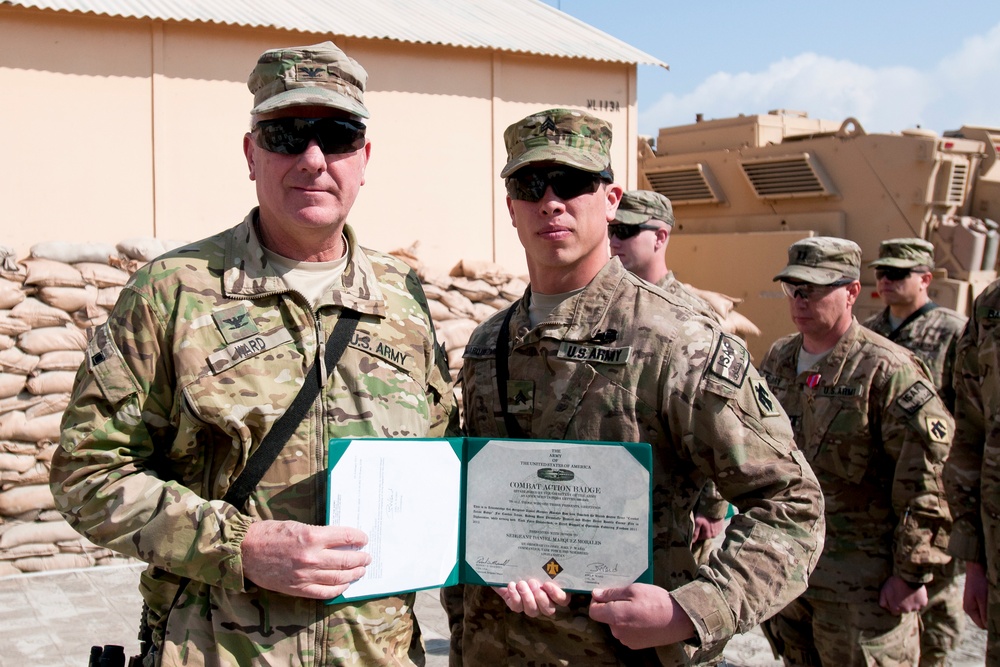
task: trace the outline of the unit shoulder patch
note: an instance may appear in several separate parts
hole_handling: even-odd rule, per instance
[[[735,338],[727,334],[722,334],[716,346],[709,366],[708,373],[736,387],[741,387],[745,381],[750,363],[749,353],[743,345]]]
[[[896,401],[897,405],[906,413],[911,416],[915,414],[929,401],[933,398],[936,393],[933,387],[929,386],[924,380],[918,380],[898,397]]]

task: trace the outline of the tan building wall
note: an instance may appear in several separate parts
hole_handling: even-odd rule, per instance
[[[613,166],[623,187],[636,187],[636,66],[293,32],[40,11],[0,6],[0,122],[5,129],[0,147],[0,244],[12,246],[22,258],[34,243],[50,240],[114,242],[134,235],[191,241],[236,224],[256,201],[241,147],[252,103],[244,82],[260,51],[277,46],[300,45],[332,39],[369,71],[369,133],[373,146],[367,181],[350,219],[365,245],[386,251],[420,241],[419,256],[432,267],[449,268],[460,258],[491,259],[518,273],[524,270],[523,256],[510,222],[499,172],[506,158],[501,135],[505,126],[530,112],[557,106],[588,109],[614,125]]]

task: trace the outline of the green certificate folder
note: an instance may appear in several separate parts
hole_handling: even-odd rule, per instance
[[[333,602],[343,602],[461,583],[499,586],[518,579],[553,580],[566,590],[578,592],[652,581],[651,450],[647,443],[557,441],[478,438],[435,439],[340,439],[330,440],[327,524],[358,527],[369,536],[365,549],[374,557],[365,575]]]

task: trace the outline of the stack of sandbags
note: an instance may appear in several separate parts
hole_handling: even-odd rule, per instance
[[[475,327],[498,311],[505,308],[522,296],[527,286],[526,281],[507,272],[493,262],[462,260],[446,275],[425,266],[417,256],[418,242],[407,248],[395,250],[390,253],[408,263],[418,275],[423,286],[439,342],[443,343],[447,352],[449,366],[454,380],[460,375],[465,347]]]
[[[105,321],[130,273],[113,265],[135,260],[112,246],[91,243],[81,244],[53,242],[32,246],[30,257],[16,263],[10,249],[0,249],[0,575],[117,563],[123,559],[108,550],[95,546],[75,532],[56,511],[48,483],[50,461],[60,434],[60,423],[71,392],[76,373],[84,359],[90,329]]]

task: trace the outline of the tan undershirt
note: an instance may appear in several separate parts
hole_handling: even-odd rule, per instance
[[[265,257],[273,266],[288,288],[302,294],[311,305],[315,308],[323,295],[342,275],[350,257],[350,249],[345,235],[343,239],[345,251],[343,256],[335,260],[323,262],[307,262],[290,259],[264,248]]]

